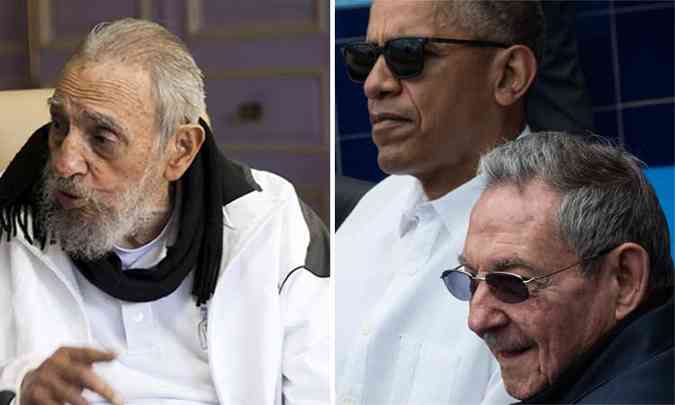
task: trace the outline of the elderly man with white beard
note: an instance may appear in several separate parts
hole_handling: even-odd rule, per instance
[[[52,121],[34,133],[0,178],[0,304],[4,309],[0,324],[0,399],[15,404],[157,403],[184,404],[316,404],[329,402],[328,369],[328,270],[327,232],[316,215],[299,200],[291,184],[273,174],[254,170],[223,157],[208,126],[201,118],[206,109],[202,74],[184,44],[164,28],[148,21],[126,19],[96,26],[64,67],[49,103]]]

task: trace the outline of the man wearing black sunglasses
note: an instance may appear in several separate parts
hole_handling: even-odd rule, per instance
[[[378,149],[378,165],[391,176],[367,193],[341,227],[336,236],[336,389],[339,403],[374,404],[419,404],[505,402],[511,400],[500,386],[498,365],[483,343],[466,328],[467,304],[448,301],[438,283],[438,269],[454,261],[463,244],[470,208],[479,196],[480,179],[473,179],[481,153],[527,132],[523,100],[536,74],[537,59],[543,38],[543,16],[539,2],[469,2],[374,0],[371,10],[366,40],[346,45],[342,50],[350,79],[363,84],[372,125],[372,138]]]
[[[443,273],[442,280],[455,298],[470,301],[469,327],[486,342],[500,364],[504,383],[509,393],[527,403],[673,403],[673,270],[667,222],[654,191],[643,174],[638,160],[627,152],[603,142],[552,132],[534,134],[498,148],[482,159],[479,170],[486,176],[486,188],[473,210],[460,266]]]

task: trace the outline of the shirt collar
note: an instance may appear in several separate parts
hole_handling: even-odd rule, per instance
[[[464,229],[468,218],[468,214],[479,197],[484,186],[484,176],[476,176],[456,189],[435,200],[431,201],[433,207],[444,223],[447,230],[451,232],[456,229]]]
[[[524,137],[531,134],[532,133],[530,128],[529,125],[526,124],[525,127],[516,139],[518,139],[522,137]]]
[[[399,231],[399,237],[403,237],[407,232],[411,230],[418,219],[417,214],[418,208],[423,204],[427,203],[428,199],[424,192],[421,182],[415,178],[411,176],[413,180],[411,189],[409,190],[402,208],[398,231]]]

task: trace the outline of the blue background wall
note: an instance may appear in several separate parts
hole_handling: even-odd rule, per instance
[[[671,1],[578,1],[576,25],[580,61],[592,100],[596,132],[603,136],[613,138],[624,145],[648,165],[647,175],[656,188],[670,224],[671,235],[675,235],[675,86],[674,37],[675,3]],[[370,127],[365,100],[361,87],[347,79],[339,50],[341,45],[351,40],[364,38],[368,20],[368,7],[365,0],[336,0],[337,6],[335,19],[336,47],[335,85],[336,89],[336,164],[338,172],[345,175],[376,182],[385,176],[376,164],[377,149],[370,139]]]

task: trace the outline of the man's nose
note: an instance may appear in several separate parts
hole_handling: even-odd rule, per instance
[[[471,330],[481,337],[487,332],[500,328],[508,324],[509,320],[508,316],[502,311],[501,306],[505,305],[495,297],[485,282],[480,282],[471,299],[470,303],[468,325]]]
[[[58,141],[52,142],[51,155],[51,160],[53,169],[58,176],[66,178],[81,174],[86,174],[88,168],[86,159],[85,158],[86,146],[83,139],[82,134],[79,130],[71,126],[69,132]]]
[[[367,98],[372,99],[378,99],[390,95],[397,95],[401,90],[401,84],[400,80],[396,78],[390,70],[386,63],[384,56],[380,55],[368,76],[364,84],[364,92]]]

